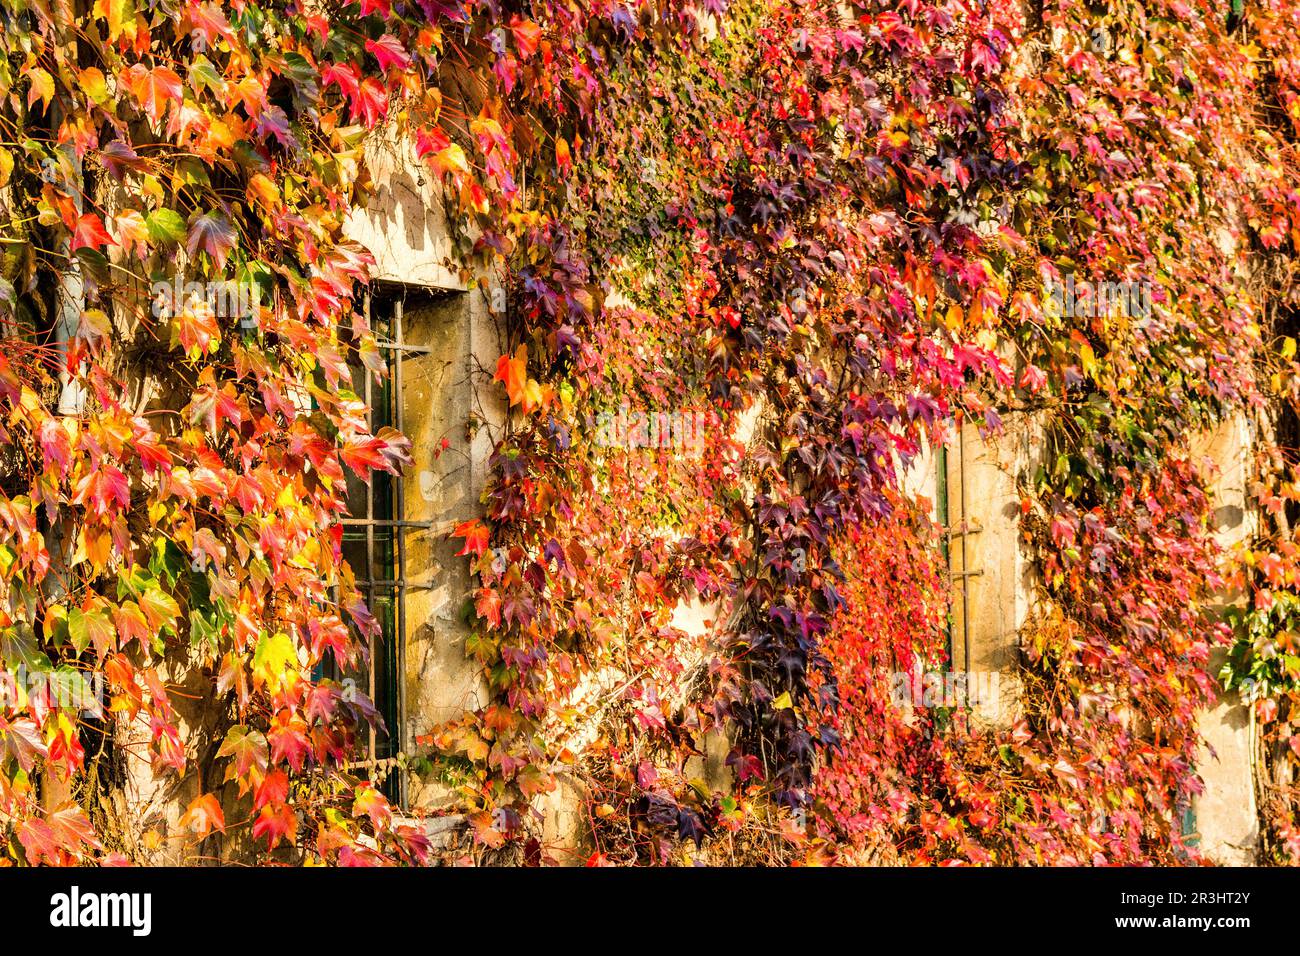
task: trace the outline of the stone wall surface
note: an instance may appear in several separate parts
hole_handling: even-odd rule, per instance
[[[1193,812],[1202,850],[1210,860],[1225,865],[1249,865],[1255,861],[1259,838],[1259,829],[1254,770],[1255,732],[1253,712],[1234,691],[1225,693],[1201,715],[1200,728],[1203,737],[1197,769],[1206,787],[1193,802]],[[1251,441],[1248,421],[1238,415],[1192,443],[1193,459],[1204,459],[1213,479],[1215,533],[1221,547],[1228,549],[1248,538],[1254,532],[1247,502],[1249,479],[1248,458]],[[1216,674],[1223,660],[1222,650],[1212,657],[1211,672]],[[1226,604],[1240,598],[1229,592],[1220,599]]]

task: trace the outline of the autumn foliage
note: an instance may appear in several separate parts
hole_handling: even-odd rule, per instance
[[[481,666],[490,701],[423,736],[411,758],[441,774],[468,829],[461,857],[547,863],[536,806],[562,776],[580,791],[593,862],[1177,863],[1197,860],[1180,818],[1198,785],[1196,713],[1223,681],[1251,679],[1277,788],[1267,809],[1272,861],[1300,857],[1290,763],[1298,756],[1296,451],[1285,438],[1297,392],[1294,255],[1300,247],[1298,5],[1268,0],[1238,13],[1215,3],[742,0],[738,2],[183,2],[6,0],[0,7],[0,201],[4,214],[0,316],[0,664],[7,673],[102,674],[110,706],[96,718],[45,693],[6,696],[0,711],[0,814],[10,863],[148,862],[151,836],[130,832],[112,795],[128,772],[188,783],[185,854],[348,865],[431,861],[428,838],[349,762],[376,711],[337,681],[378,627],[340,550],[347,475],[400,474],[411,458],[407,438],[369,426],[349,368],[386,369],[361,305],[375,260],[345,234],[346,219],[374,193],[363,144],[380,126],[400,133],[444,192],[463,277],[508,290],[506,348],[487,376],[509,407],[478,515],[452,531],[473,574],[468,652]],[[1041,581],[1037,615],[1021,637],[1022,720],[990,729],[960,713],[904,712],[890,696],[891,674],[946,667],[947,579],[928,506],[905,493],[904,471],[965,421],[995,438],[1009,416],[1031,416],[1045,435],[1044,467],[1020,476],[1023,539]],[[1225,554],[1215,539],[1210,470],[1190,453],[1191,438],[1237,415],[1258,425],[1253,495],[1266,518],[1260,538]],[[1044,308],[1043,286],[1067,275],[1148,283],[1151,313],[1065,317]],[[602,413],[687,411],[706,424],[698,448],[613,447],[597,438]],[[183,298],[159,309],[149,290],[178,276],[257,288],[252,322]],[[719,748],[730,788],[702,779],[700,761]],[[681,626],[684,608],[699,610],[704,633]]]

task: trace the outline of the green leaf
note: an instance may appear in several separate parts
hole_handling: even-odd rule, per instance
[[[83,652],[93,644],[98,654],[106,654],[111,647],[116,630],[107,612],[100,610],[85,612],[75,607],[69,612],[68,623],[69,638],[79,653]]]
[[[49,660],[38,648],[34,631],[30,625],[24,622],[20,622],[16,625],[0,629],[0,658],[8,670],[15,671],[23,668],[30,672],[47,672],[52,668]]]
[[[189,77],[195,81],[197,89],[207,88],[219,96],[224,96],[226,89],[225,80],[209,60],[204,56],[200,55],[189,66]]]
[[[180,608],[176,600],[156,586],[149,586],[138,603],[153,627],[162,629],[174,634],[176,618],[180,616]]]
[[[158,243],[178,243],[184,240],[187,230],[185,221],[176,211],[169,209],[160,209],[150,213],[146,217],[146,228],[151,239]]]

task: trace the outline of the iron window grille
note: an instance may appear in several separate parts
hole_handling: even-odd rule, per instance
[[[347,765],[348,769],[366,772],[400,806],[406,806],[406,775],[397,771],[404,756],[406,595],[411,588],[406,575],[407,531],[412,528],[430,528],[433,522],[406,520],[405,478],[380,471],[372,472],[368,483],[350,472],[346,473],[348,517],[343,518],[343,555],[353,570],[357,587],[379,625],[379,635],[365,639],[367,657],[356,669],[339,677],[350,680],[371,699],[385,726],[369,726],[357,758]],[[404,318],[407,290],[398,286],[366,295],[363,309],[389,372],[380,382],[360,363],[351,363],[354,392],[366,403],[372,433],[388,425],[403,433],[403,359],[410,354],[428,354],[432,349],[405,341]]]

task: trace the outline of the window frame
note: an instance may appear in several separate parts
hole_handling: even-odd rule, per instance
[[[357,585],[373,614],[377,595],[391,595],[392,612],[384,618],[391,623],[392,634],[382,633],[367,638],[366,692],[373,703],[379,679],[388,684],[387,703],[381,715],[388,727],[388,754],[380,757],[379,736],[372,724],[367,729],[364,757],[345,764],[345,769],[368,769],[372,778],[390,782],[406,753],[405,727],[406,705],[406,597],[410,590],[433,586],[409,584],[406,571],[406,531],[411,528],[432,529],[435,522],[406,519],[405,474],[386,476],[391,483],[386,517],[376,515],[375,474],[363,482],[366,506],[364,516],[350,515],[340,519],[344,535],[364,529],[365,573],[360,575],[352,568]],[[379,348],[385,352],[390,375],[382,390],[387,391],[386,423],[404,435],[403,360],[409,354],[432,354],[432,347],[407,343],[404,333],[405,299],[413,287],[399,283],[383,284],[364,295],[363,313]],[[390,578],[375,577],[379,564],[375,532],[387,532],[393,553],[384,566],[392,569]],[[373,374],[365,370],[363,395],[372,428],[381,422],[375,414],[376,381]],[[391,302],[389,338],[376,334],[373,320],[376,304]],[[404,773],[395,774],[395,784],[386,787],[400,809],[407,805],[408,782]],[[390,643],[384,658],[384,674],[377,675],[374,665],[377,640]]]

